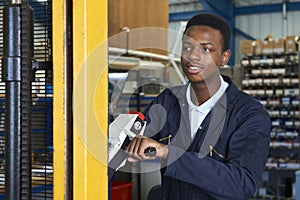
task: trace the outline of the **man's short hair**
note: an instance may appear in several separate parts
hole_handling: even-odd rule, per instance
[[[198,14],[192,17],[188,22],[185,29],[184,33],[186,32],[189,27],[194,26],[202,26],[200,25],[208,26],[215,29],[219,30],[223,38],[223,52],[229,49],[230,43],[230,36],[231,32],[229,24],[223,19],[220,17],[216,15],[206,13],[204,14]]]

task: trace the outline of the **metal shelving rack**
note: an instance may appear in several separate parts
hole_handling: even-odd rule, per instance
[[[272,124],[271,141],[270,146],[269,157],[266,166],[266,170],[263,177],[263,184],[260,189],[259,196],[272,197],[279,199],[283,199],[292,197],[293,185],[295,181],[295,171],[300,169],[300,137],[299,130],[300,126],[299,81],[299,52],[293,52],[289,53],[276,53],[265,55],[244,55],[241,61],[243,69],[243,74],[242,89],[260,101],[268,111],[271,118]]]

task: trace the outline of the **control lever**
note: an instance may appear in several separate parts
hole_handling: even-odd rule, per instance
[[[150,147],[146,149],[145,148],[144,154],[147,156],[155,156],[156,154],[156,149],[154,147]]]

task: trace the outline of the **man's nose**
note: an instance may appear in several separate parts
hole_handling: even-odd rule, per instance
[[[197,47],[194,47],[192,51],[191,51],[189,55],[189,59],[194,60],[201,60],[201,49],[200,51],[199,47],[195,46]]]

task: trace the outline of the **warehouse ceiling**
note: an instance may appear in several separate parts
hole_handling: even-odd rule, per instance
[[[237,6],[245,6],[262,5],[275,4],[287,2],[299,2],[299,0],[233,0],[232,2]]]
[[[200,0],[169,0],[169,4],[183,4],[197,2]]]
[[[238,7],[241,6],[246,6],[261,5],[276,4],[286,2],[300,2],[300,0],[232,0],[233,4]],[[193,3],[200,2],[200,0],[169,0],[169,4],[171,5],[178,4],[188,4]]]

